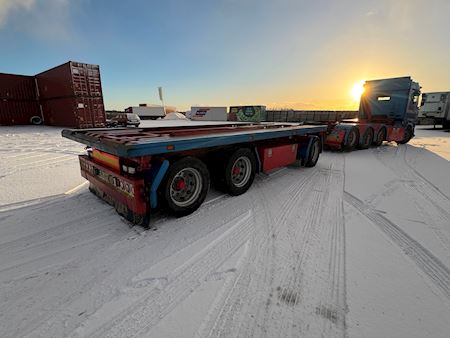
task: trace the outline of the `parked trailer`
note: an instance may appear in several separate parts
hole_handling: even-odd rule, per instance
[[[211,107],[201,106],[203,107],[196,106],[192,106],[190,111],[189,118],[196,121],[227,121],[227,107]]]
[[[432,120],[435,127],[438,124],[442,124],[444,129],[450,129],[450,92],[434,92],[432,93],[423,93],[422,96],[420,111],[420,116],[423,118],[427,118]]]
[[[163,106],[148,106],[145,104],[141,104],[138,106],[127,107],[124,112],[136,114],[138,115],[140,119],[145,120],[152,120],[160,118],[163,118],[167,115]]]
[[[151,211],[162,205],[171,213],[177,216],[184,216],[196,210],[204,202],[211,181],[220,189],[232,195],[239,195],[245,193],[251,185],[257,172],[267,172],[299,161],[303,166],[311,167],[316,164],[322,149],[322,141],[327,129],[324,125],[309,126],[305,125],[281,123],[248,123],[224,122],[219,124],[171,126],[154,128],[63,130],[62,136],[84,144],[89,147],[86,155],[79,155],[82,176],[90,182],[90,190],[114,206],[117,211],[132,223],[147,226]]]
[[[414,136],[415,126],[418,114],[418,99],[420,95],[420,86],[409,77],[403,77],[379,80],[366,81],[364,88],[366,88],[361,98],[358,116],[357,119],[330,124],[330,129],[325,141],[325,146],[334,149],[343,149],[352,150],[356,148],[363,149],[369,148],[372,145],[379,146],[384,141],[394,141],[401,144],[406,143]]]

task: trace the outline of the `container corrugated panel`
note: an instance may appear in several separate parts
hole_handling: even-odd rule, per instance
[[[36,95],[35,81],[33,76],[29,76],[10,74],[0,73],[0,99],[17,100],[36,100],[37,96]]]
[[[69,62],[36,75],[38,85],[39,93],[41,99],[48,99],[70,97],[74,96],[87,97],[102,97],[102,91],[100,75],[100,70],[98,65],[93,65],[76,62]]]
[[[102,98],[78,97],[69,97],[67,98],[60,98],[45,100],[41,101],[44,118],[44,123],[48,125],[60,126],[76,128],[88,128],[105,127],[105,112]]]
[[[0,125],[8,125],[31,124],[31,118],[35,116],[40,116],[40,110],[37,101],[29,101],[7,100],[0,100]]]

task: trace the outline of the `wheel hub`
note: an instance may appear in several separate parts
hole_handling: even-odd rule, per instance
[[[231,178],[232,182],[236,187],[240,187],[245,185],[248,181],[251,175],[251,164],[250,160],[246,157],[239,157],[234,163],[232,168],[231,171]]]
[[[175,190],[178,191],[182,190],[186,188],[186,183],[184,179],[178,179],[175,183]]]
[[[172,181],[170,188],[170,195],[173,202],[175,205],[182,207],[188,206],[195,202],[201,192],[202,186],[202,182],[200,173],[197,169],[189,167],[190,168],[185,168],[178,172]]]

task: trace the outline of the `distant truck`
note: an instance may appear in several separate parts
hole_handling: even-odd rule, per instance
[[[443,128],[448,129],[450,128],[450,92],[434,92],[430,93],[423,93],[422,98],[420,110],[420,117],[425,118],[432,119],[435,126],[436,124],[442,124]]]
[[[191,120],[200,121],[227,121],[227,107],[221,107],[215,106],[217,107],[191,107],[191,111],[190,112],[189,117]]]
[[[166,114],[163,106],[147,106],[147,104],[139,104],[139,106],[135,106],[129,107],[125,109],[125,112],[130,113],[132,113],[138,115],[141,120],[154,120],[160,118],[164,118]]]
[[[367,81],[365,82],[363,95],[361,96],[358,119],[352,120],[345,120],[330,126],[330,130],[325,141],[325,146],[329,148],[353,150],[355,148],[362,149],[366,149],[373,145],[377,146],[381,145],[384,141],[394,141],[401,144],[407,143],[413,137],[419,109],[418,106],[418,99],[420,95],[420,85],[409,77],[404,77]]]

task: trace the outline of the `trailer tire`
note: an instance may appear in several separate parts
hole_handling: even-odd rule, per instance
[[[373,128],[369,127],[368,127],[364,133],[363,136],[362,143],[359,143],[358,148],[361,149],[368,149],[372,143],[374,138],[374,132]]]
[[[405,130],[405,133],[404,137],[401,141],[397,141],[398,144],[405,144],[409,142],[414,135],[413,134],[413,128],[411,126],[407,126]]]
[[[223,169],[222,182],[222,188],[229,194],[233,196],[241,195],[247,191],[253,183],[256,171],[256,159],[254,154],[249,148],[240,148],[235,151],[229,156]]]
[[[373,142],[373,145],[379,147],[377,146],[381,146],[383,142],[384,141],[386,140],[387,132],[386,133],[386,128],[382,127],[378,132],[376,138]]]
[[[356,128],[351,128],[348,132],[343,149],[347,151],[351,151],[355,149],[358,143],[359,135],[358,129]]]
[[[169,167],[168,172],[164,181],[162,192],[167,209],[172,214],[178,217],[184,216],[192,213],[199,208],[205,199],[210,186],[210,177],[209,172],[205,164],[197,158],[188,156],[181,159],[175,162]]]
[[[313,137],[313,140],[310,147],[311,147],[307,158],[304,165],[306,167],[314,167],[318,161],[321,150],[320,148],[321,146],[320,141],[318,137]]]

